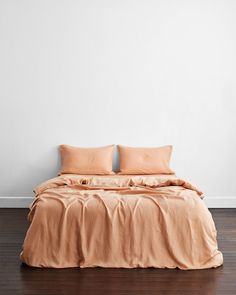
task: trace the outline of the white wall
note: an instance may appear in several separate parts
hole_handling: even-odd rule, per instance
[[[44,180],[55,176],[59,166],[57,146],[62,143],[81,146],[98,146],[115,143],[133,146],[156,146],[173,143],[174,147],[172,166],[179,175],[193,181],[209,196],[236,196],[236,34],[236,0],[181,0],[175,1],[165,0],[122,0],[85,0],[79,1],[37,0],[0,0],[0,196],[32,196],[31,192],[35,185]]]

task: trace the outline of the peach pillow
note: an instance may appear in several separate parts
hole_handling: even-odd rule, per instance
[[[97,174],[101,175],[106,174],[113,174],[112,168],[112,164],[113,154],[114,145],[96,148],[88,148],[74,147],[66,145],[60,145],[61,163],[61,169],[59,174],[86,174],[84,175],[93,174]]]
[[[120,158],[120,174],[171,174],[175,173],[169,168],[169,163],[172,151],[172,146],[166,146],[154,148],[141,148],[127,147],[118,145],[119,154]]]

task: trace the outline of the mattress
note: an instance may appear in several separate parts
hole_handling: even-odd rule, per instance
[[[35,199],[31,206],[28,217],[30,224],[23,244],[23,248],[20,256],[23,263],[36,267],[48,267],[55,268],[78,267],[84,268],[89,267],[144,268],[150,267],[159,268],[200,269],[222,266],[223,260],[222,254],[218,249],[215,224],[209,211],[203,201],[203,194],[196,186],[174,175],[114,175],[104,176],[88,175],[90,176],[65,174],[40,184],[35,190]]]

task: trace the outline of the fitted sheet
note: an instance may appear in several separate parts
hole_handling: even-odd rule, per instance
[[[174,175],[140,175],[130,176],[119,175],[99,176],[71,175],[67,174],[49,180],[41,184],[35,189],[36,197],[30,208],[28,217],[30,225],[25,238],[21,255],[22,262],[35,267],[50,267],[54,268],[77,267],[117,267],[130,268],[143,267],[193,269],[202,269],[220,266],[223,262],[223,255],[218,249],[216,237],[216,229],[211,214],[202,200],[203,194],[196,186]]]

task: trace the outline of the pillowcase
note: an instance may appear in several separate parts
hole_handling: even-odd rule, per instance
[[[168,145],[168,146],[159,147],[155,148],[141,148],[127,147],[118,145],[119,154],[120,158],[120,174],[175,174],[169,167],[169,163],[172,151],[172,146]]]
[[[87,175],[94,174],[102,175],[107,174],[113,174],[112,168],[112,164],[113,154],[114,145],[107,146],[103,147],[93,148],[88,148],[74,147],[67,145],[60,145],[61,163],[61,169],[59,174],[83,174]]]

